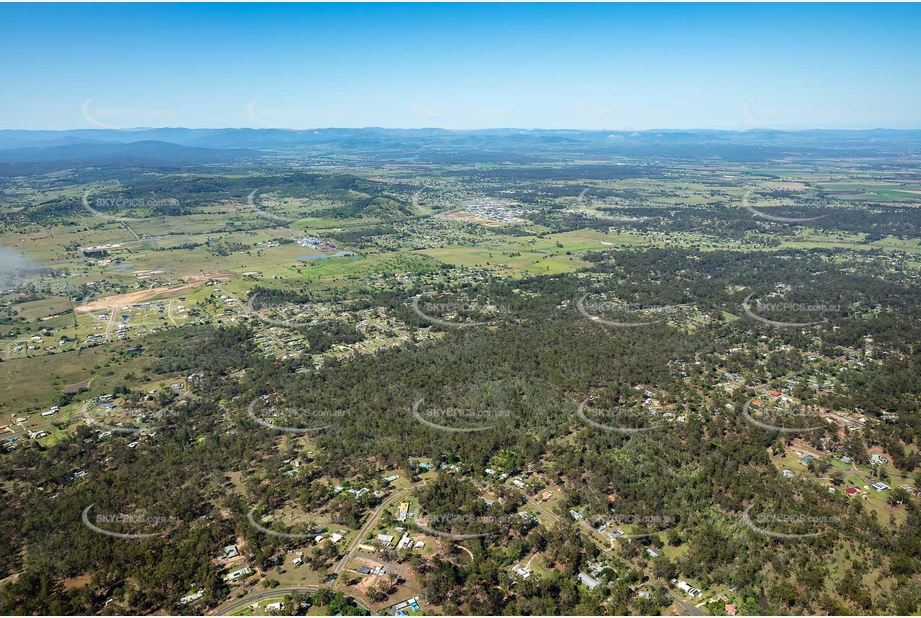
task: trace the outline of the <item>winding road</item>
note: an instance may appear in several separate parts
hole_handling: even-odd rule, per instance
[[[264,599],[274,597],[300,593],[305,594],[313,594],[320,589],[312,586],[305,588],[279,588],[247,596],[243,598],[226,602],[213,611],[213,615],[229,615],[236,611],[254,604]]]
[[[345,567],[348,562],[355,554],[358,547],[362,542],[365,536],[372,528],[383,511],[387,507],[410,492],[412,488],[406,488],[395,493],[385,500],[377,507],[368,520],[362,527],[356,536],[346,553],[337,565],[335,571],[337,575],[336,583],[344,571]]]

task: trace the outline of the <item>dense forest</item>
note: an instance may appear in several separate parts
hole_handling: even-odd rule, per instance
[[[418,458],[458,465],[461,476],[446,471],[416,492],[425,520],[449,527],[445,533],[479,535],[465,544],[474,556],[470,564],[436,558],[404,557],[423,580],[426,598],[450,614],[464,607],[495,614],[656,613],[671,602],[661,584],[652,585],[649,599],[631,593],[650,573],[662,583],[679,576],[732,586],[744,600],[744,612],[914,613],[921,599],[921,519],[916,500],[892,503],[907,511],[903,524],[883,528],[870,513],[816,484],[781,477],[768,456],[791,448],[792,435],[761,430],[724,405],[741,410],[752,391],[724,392],[717,385],[724,373],[740,374],[753,387],[810,370],[809,354],[846,358],[872,346],[892,351],[845,377],[842,392],[799,393],[808,404],[838,409],[862,409],[873,419],[896,418],[867,428],[862,440],[843,440],[829,427],[799,436],[819,451],[866,459],[866,445],[883,444],[899,471],[919,473],[921,356],[913,342],[921,340],[921,295],[912,274],[878,252],[859,257],[835,251],[748,253],[653,249],[643,252],[611,250],[586,256],[592,265],[586,272],[508,282],[497,279],[461,290],[425,292],[434,307],[463,299],[471,307],[500,306],[501,313],[465,312],[453,319],[487,322],[483,327],[460,329],[426,323],[392,292],[355,299],[324,292],[321,300],[393,308],[412,327],[441,332],[437,345],[410,345],[351,360],[329,362],[322,371],[296,372],[296,364],[255,355],[249,325],[188,327],[151,335],[140,358],[150,375],[201,373],[191,400],[161,399],[163,428],[130,449],[130,435],[105,437],[83,425],[53,447],[22,449],[0,456],[0,473],[8,484],[0,510],[0,544],[7,548],[0,575],[21,574],[0,589],[0,611],[7,613],[98,613],[105,598],[116,598],[123,611],[189,613],[178,601],[193,581],[204,588],[209,607],[224,599],[228,589],[212,559],[215,549],[242,537],[255,564],[270,566],[292,541],[264,534],[247,524],[247,512],[267,513],[289,502],[357,528],[379,500],[369,495],[354,500],[332,490],[330,477],[378,484],[378,469],[395,469],[412,478]],[[617,495],[616,513],[665,516],[668,525],[651,525],[671,547],[686,547],[678,559],[646,559],[644,549],[664,544],[657,534],[619,543],[610,553],[606,595],[577,586],[573,577],[603,551],[570,524],[536,525],[513,517],[526,497],[503,486],[504,504],[489,511],[477,497],[500,453],[502,469],[513,475],[534,466],[567,491],[562,511],[579,506],[595,519],[613,515],[608,496]],[[635,405],[646,390],[686,420],[634,435],[596,430],[577,415],[578,402],[591,399],[593,408]],[[290,408],[340,411],[306,446],[263,429],[247,415],[246,405],[262,396]],[[747,508],[824,520],[821,534],[792,543],[751,533],[742,522]],[[506,411],[476,434],[438,431],[414,419],[413,404],[422,397],[428,408]],[[620,320],[631,307],[692,307],[640,328],[613,328],[586,318],[575,309],[579,298],[593,299],[601,316]],[[763,310],[773,320],[821,321],[810,327],[778,328],[745,317],[741,305],[751,292],[827,310],[807,314],[774,306]],[[157,524],[111,524],[113,532],[159,535],[130,542],[92,532],[81,520],[89,506],[101,513],[143,512]],[[556,559],[556,575],[511,586],[507,567],[537,549]],[[339,330],[303,328],[311,346],[324,347],[353,336],[345,325]],[[260,302],[317,301],[316,293],[278,292],[259,287]],[[338,555],[319,552],[309,558],[317,568],[329,568]],[[306,462],[295,476],[279,473],[294,456]],[[783,532],[805,532],[809,527],[793,522]],[[64,585],[88,574],[86,586]],[[238,473],[245,479],[239,488],[229,481]],[[449,521],[450,513],[474,518]],[[871,587],[869,572],[881,578]]]

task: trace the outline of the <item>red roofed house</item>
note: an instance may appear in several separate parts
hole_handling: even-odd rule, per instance
[[[860,493],[860,489],[856,487],[853,486],[848,488],[845,491],[846,495],[851,496],[855,495]]]
[[[552,492],[548,491],[545,491],[541,496],[541,500],[545,501],[549,500],[552,496]]]
[[[778,397],[782,394],[780,392],[775,390],[772,390],[767,393],[773,397]]]
[[[725,609],[727,613],[729,616],[733,616],[737,615],[737,608],[732,604],[725,604]]]

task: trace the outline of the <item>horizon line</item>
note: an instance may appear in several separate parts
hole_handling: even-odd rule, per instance
[[[587,133],[639,133],[662,132],[686,132],[705,131],[729,133],[752,133],[759,132],[790,133],[820,131],[920,131],[921,127],[895,128],[881,126],[865,128],[823,127],[793,128],[754,127],[733,129],[700,127],[683,129],[663,127],[642,129],[618,128],[533,127],[529,128],[519,127],[450,128],[433,126],[429,127],[336,126],[297,128],[275,127],[203,127],[165,126],[163,127],[90,127],[58,129],[29,129],[0,127],[0,131],[41,132],[66,132],[83,131],[106,132],[132,132],[166,130],[211,131],[244,130],[298,132],[346,130],[431,131],[440,131],[457,133],[483,131],[567,131]]]

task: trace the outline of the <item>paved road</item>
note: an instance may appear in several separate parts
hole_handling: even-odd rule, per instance
[[[299,593],[308,594],[312,594],[320,590],[314,586],[307,588],[279,588],[255,594],[250,594],[243,598],[226,602],[213,611],[213,615],[229,615],[236,611],[267,598]]]
[[[338,574],[337,581],[341,576],[348,561],[354,556],[359,544],[361,544],[368,531],[373,527],[377,520],[384,510],[388,506],[411,491],[412,488],[407,488],[394,493],[377,507],[368,520],[358,533],[345,555],[337,565],[335,571]]]
[[[701,609],[697,607],[686,602],[670,592],[669,591],[669,596],[685,611],[691,616],[702,616],[707,615]]]
[[[528,497],[527,502],[530,506],[535,508],[538,512],[547,517],[556,523],[561,523],[561,518],[544,507],[533,499]]]

